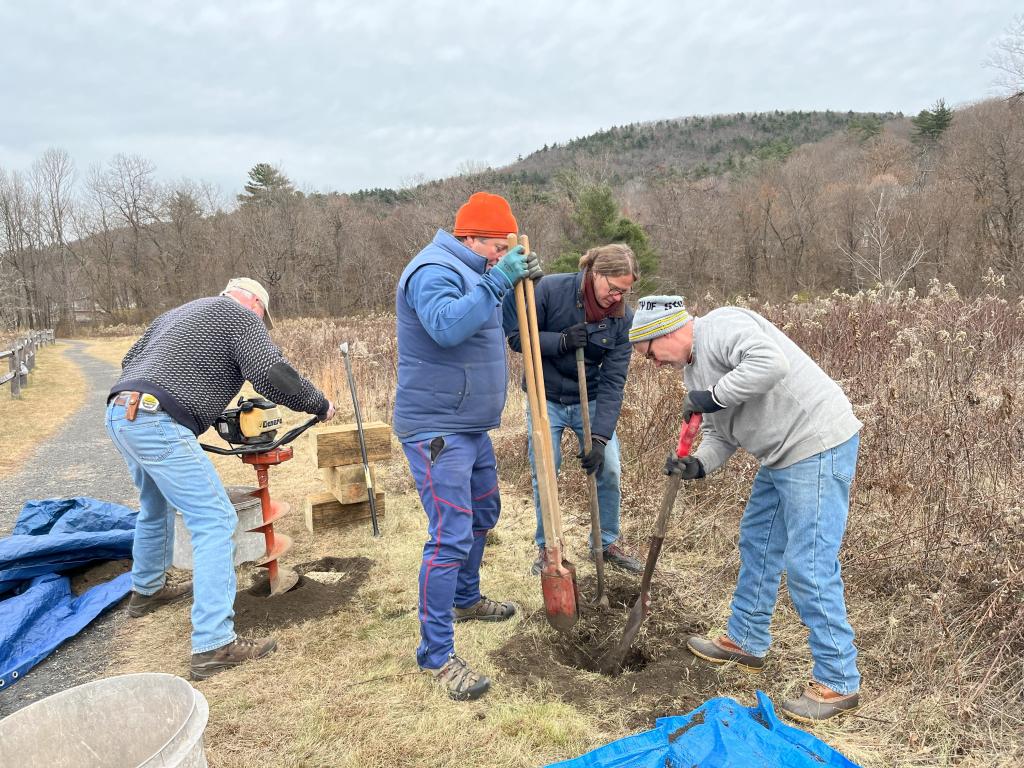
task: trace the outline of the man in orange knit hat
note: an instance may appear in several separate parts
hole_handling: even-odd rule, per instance
[[[405,452],[428,519],[428,541],[424,547],[419,579],[419,613],[421,637],[416,660],[455,700],[470,700],[485,694],[490,682],[454,653],[454,621],[505,621],[517,613],[515,604],[491,600],[480,593],[479,572],[487,532],[495,526],[500,510],[495,456],[488,432],[500,425],[508,378],[501,313],[502,300],[521,279],[541,277],[537,254],[526,254],[521,246],[509,250],[506,236],[519,230],[508,202],[499,196],[480,191],[472,195],[456,214],[454,234],[439,230],[433,240],[403,271],[396,290],[398,375],[393,424]]]

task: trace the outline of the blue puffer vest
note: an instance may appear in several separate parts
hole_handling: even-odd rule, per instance
[[[427,265],[440,265],[455,271],[462,279],[464,295],[469,292],[481,281],[486,262],[445,231],[439,231],[432,242],[407,265],[398,282],[396,295],[398,355],[398,379],[392,428],[400,440],[422,432],[440,431],[463,432],[484,432],[498,427],[505,402],[508,375],[500,310],[496,305],[493,315],[473,336],[455,347],[443,348],[431,337],[406,299],[406,287],[409,279],[418,269]]]

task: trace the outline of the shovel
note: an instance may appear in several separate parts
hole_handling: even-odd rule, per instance
[[[371,473],[367,455],[365,436],[357,394],[349,354],[348,343],[344,342],[338,345],[345,364],[348,383],[351,394],[357,427],[357,431],[365,481],[367,489],[373,537],[379,537],[380,535],[372,473]]]
[[[651,540],[641,584],[641,591],[629,614],[623,635],[618,645],[607,652],[598,660],[598,667],[602,673],[612,674],[620,670],[625,657],[637,635],[644,619],[650,608],[650,596],[649,591],[655,565],[665,537],[669,515],[672,511],[681,479],[678,474],[672,474],[667,479],[661,507]],[[689,453],[702,421],[702,415],[696,412],[681,429],[676,455],[680,458],[686,457]]]
[[[595,474],[587,474],[587,481],[591,522],[591,536],[596,568],[597,592],[595,603],[604,608],[610,607],[609,600],[605,592],[603,552],[596,479]],[[584,455],[589,453],[593,446],[589,410],[589,403],[584,354],[583,348],[577,348],[576,353],[577,372],[579,384],[579,394],[584,436]]]
[[[546,616],[550,625],[560,632],[569,632],[577,619],[578,592],[574,566],[562,557],[561,528],[561,514],[558,501],[550,427],[547,411],[533,281],[528,279],[516,283],[515,298],[531,420],[531,437],[541,510],[542,527],[545,535],[545,560],[541,573],[541,583]],[[520,242],[514,233],[508,239],[510,250]],[[528,239],[523,235],[522,246],[529,253]]]

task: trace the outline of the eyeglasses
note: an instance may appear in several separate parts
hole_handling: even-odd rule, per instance
[[[655,339],[651,339],[645,352],[645,359],[649,360],[653,362],[657,362],[657,357],[653,353],[653,343]]]
[[[624,288],[614,285],[608,277],[602,274],[598,275],[604,279],[608,287],[608,293],[612,296],[622,297],[630,295],[632,292],[632,288]]]

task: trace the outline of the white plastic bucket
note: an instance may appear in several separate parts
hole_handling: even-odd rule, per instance
[[[22,768],[207,768],[202,736],[208,720],[208,705],[204,696],[184,679],[165,673],[140,673],[107,678],[78,686],[48,697],[0,720],[0,765]]]

